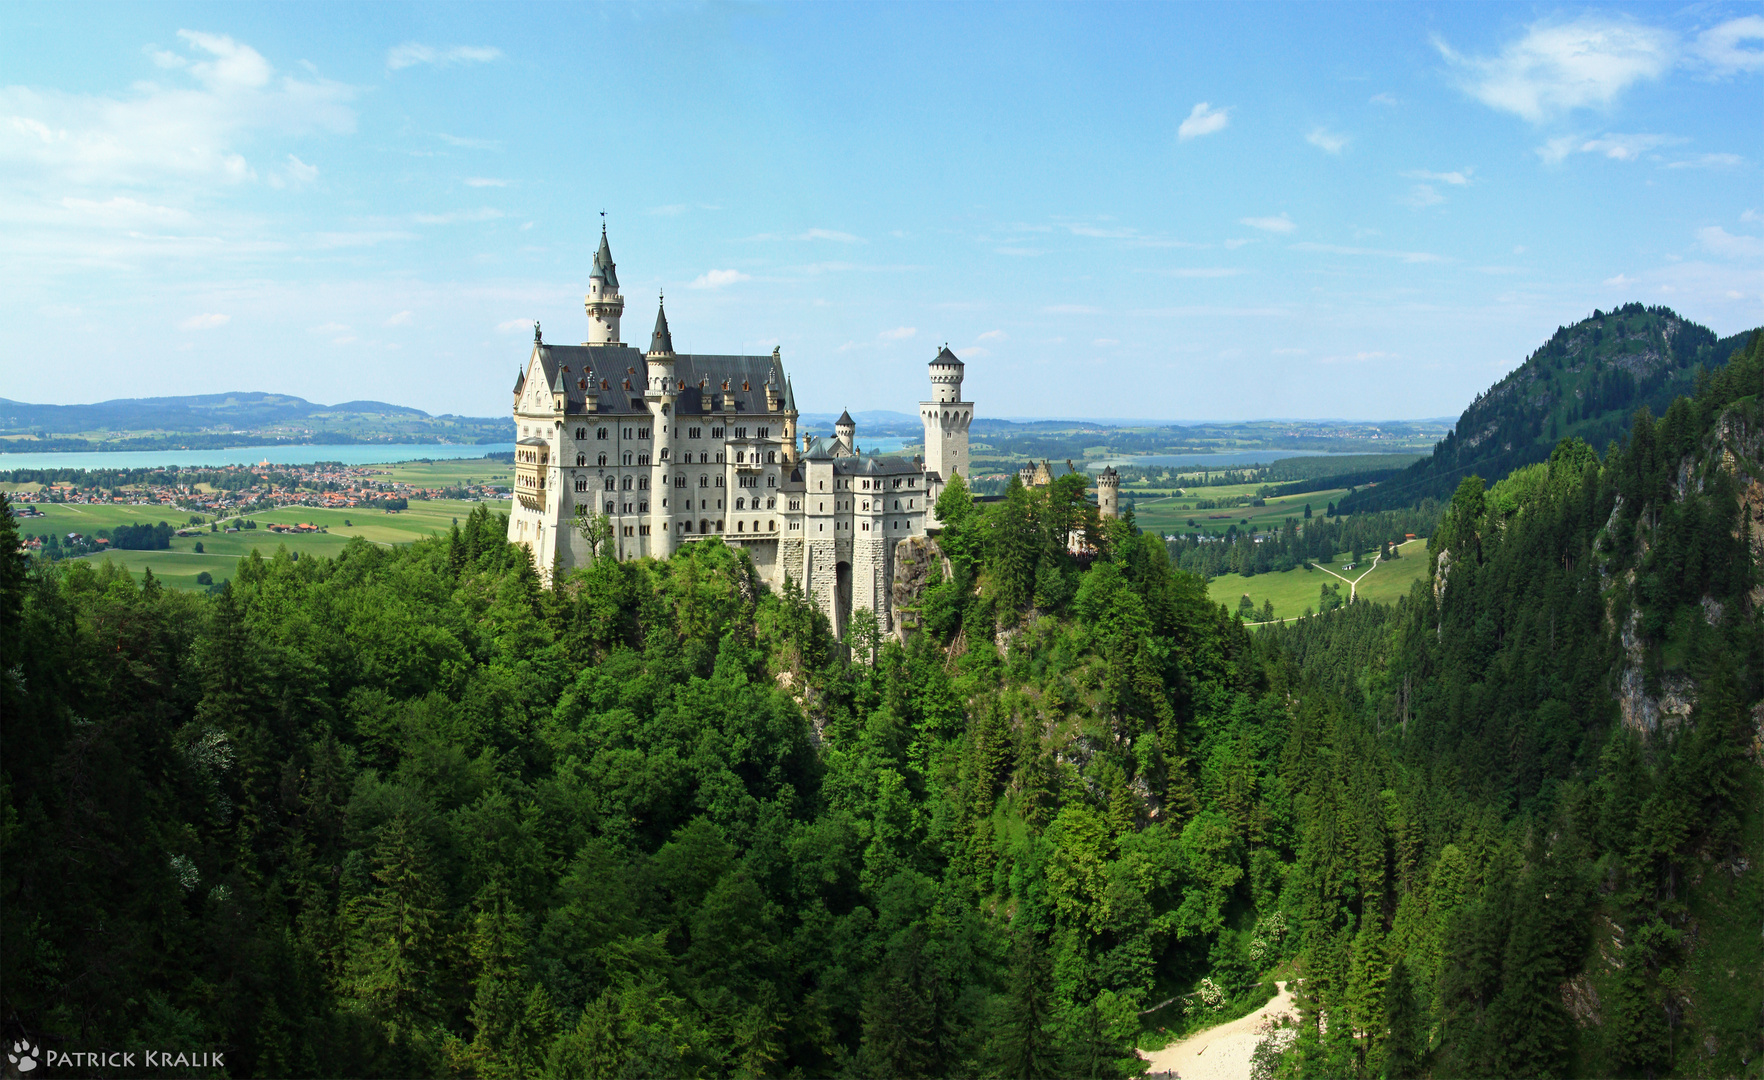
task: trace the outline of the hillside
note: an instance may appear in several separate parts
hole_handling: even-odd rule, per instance
[[[1572,436],[1600,449],[1626,432],[1631,414],[1645,404],[1658,416],[1675,397],[1694,392],[1697,368],[1713,369],[1725,363],[1732,352],[1746,343],[1747,332],[1725,339],[1665,308],[1632,303],[1608,313],[1599,311],[1572,326],[1562,327],[1524,362],[1475,399],[1431,455],[1388,483],[1356,493],[1341,503],[1342,512],[1361,512],[1410,505],[1423,498],[1446,499],[1463,477],[1476,473],[1491,484],[1521,466],[1546,460],[1559,439]]]
[[[507,419],[431,415],[415,408],[374,401],[352,401],[334,405],[316,404],[295,396],[253,392],[111,400],[92,404],[40,405],[0,398],[0,451],[59,451],[197,449],[250,445],[381,442],[490,443],[508,441]]]

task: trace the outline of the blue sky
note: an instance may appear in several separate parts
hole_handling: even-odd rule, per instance
[[[1563,323],[1630,300],[1666,304],[1726,335],[1764,322],[1764,6],[1310,5],[89,5],[0,6],[0,397],[52,402],[236,390],[282,391],[325,402],[367,397],[470,415],[500,415],[537,318],[553,341],[585,337],[582,296],[603,209],[627,302],[624,340],[645,345],[661,290],[682,352],[782,351],[804,410],[914,409],[934,349],[947,341],[969,364],[968,393],[991,415],[1240,419],[1270,417],[1396,418],[1453,415]]]

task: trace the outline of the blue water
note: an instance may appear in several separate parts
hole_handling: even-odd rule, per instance
[[[513,452],[514,442],[477,445],[408,444],[378,444],[267,446],[197,451],[0,453],[0,471],[13,469],[54,468],[116,469],[176,466],[215,467],[229,465],[251,465],[265,461],[281,465],[304,465],[320,462],[340,462],[347,465],[394,463],[415,460],[449,460],[482,458],[490,452]]]
[[[1268,464],[1278,460],[1297,457],[1334,457],[1363,456],[1367,451],[1335,452],[1300,450],[1276,450],[1214,453],[1162,454],[1119,456],[1086,463],[1086,468],[1091,471],[1099,471],[1106,466],[1125,467],[1168,466],[1204,466],[1211,469],[1225,469]],[[1391,456],[1413,460],[1414,451]]]

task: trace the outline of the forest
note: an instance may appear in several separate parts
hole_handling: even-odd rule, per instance
[[[980,504],[953,481],[938,504],[945,571],[911,603],[918,628],[903,641],[860,616],[842,643],[798,589],[766,590],[742,550],[707,537],[665,561],[599,561],[547,586],[482,507],[447,536],[392,549],[357,541],[335,559],[250,556],[215,594],[187,593],[88,562],[25,563],[10,513],[0,513],[0,911],[0,1025],[50,1052],[169,1045],[225,1055],[214,1076],[1136,1076],[1142,1041],[1265,1000],[1276,975],[1299,986],[1298,1024],[1269,1036],[1255,1064],[1258,1077],[1759,1076],[1764,858],[1760,748],[1764,663],[1756,525],[1764,454],[1764,361],[1758,337],[1603,453],[1574,438],[1490,486],[1474,475],[1457,483],[1427,544],[1435,571],[1394,608],[1362,603],[1253,633],[1131,521],[1099,521],[1077,475]]]

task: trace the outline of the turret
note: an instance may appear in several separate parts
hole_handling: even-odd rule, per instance
[[[603,231],[599,248],[595,256],[589,283],[589,290],[585,298],[585,307],[589,320],[589,337],[587,345],[620,344],[619,322],[624,306],[623,296],[619,295],[616,272],[603,222]]]
[[[676,355],[665,313],[665,307],[658,300],[658,313],[649,349],[646,358],[648,362],[648,387],[651,398],[674,390],[674,368]]]
[[[946,344],[930,364],[930,378],[933,388],[933,401],[939,404],[953,403],[961,400],[965,365],[951,352]]]
[[[1098,507],[1101,517],[1108,519],[1119,518],[1119,475],[1113,467],[1106,467],[1097,475],[1097,491]]]
[[[855,437],[856,425],[848,411],[843,411],[835,426],[836,439],[845,454],[851,454],[855,452]]]
[[[921,402],[921,418],[924,426],[926,469],[945,481],[957,474],[968,475],[968,432],[973,413],[973,403],[962,400],[962,386],[966,367],[945,344],[928,365],[932,391],[931,400]]]

